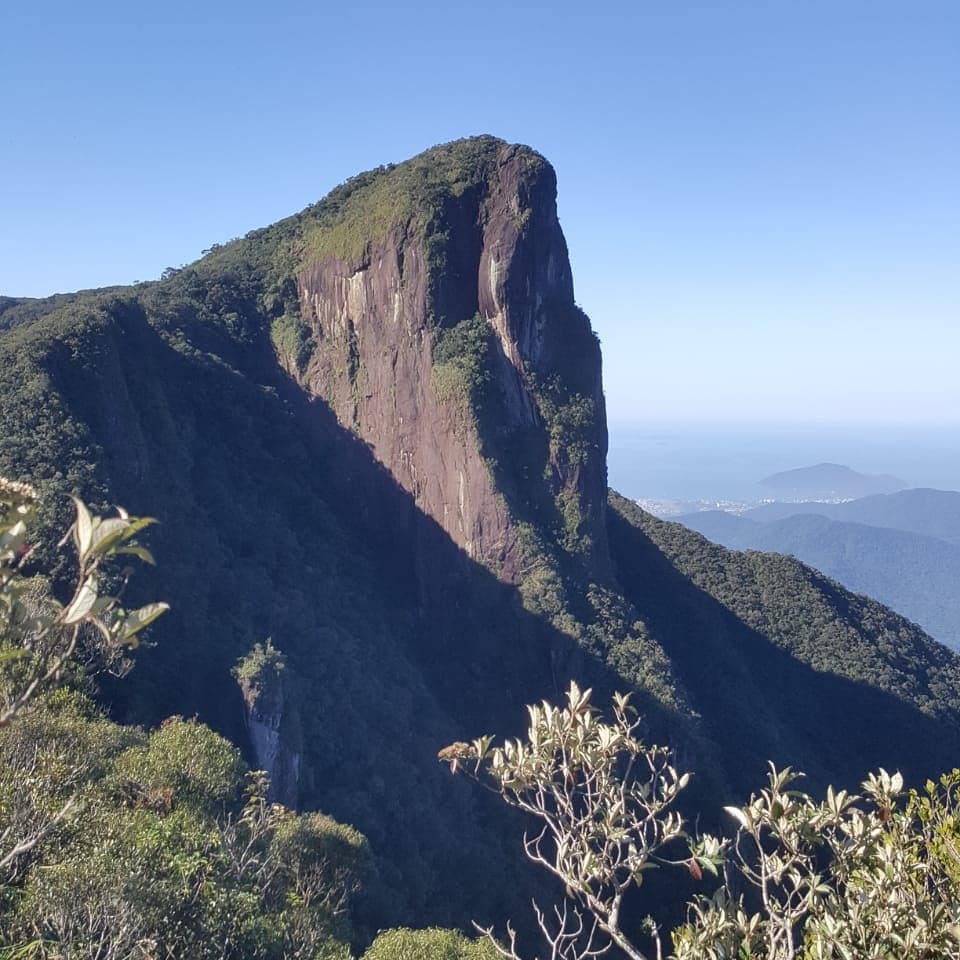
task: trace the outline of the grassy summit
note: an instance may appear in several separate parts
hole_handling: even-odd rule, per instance
[[[312,210],[314,223],[305,230],[305,257],[318,259],[333,256],[347,263],[358,262],[371,244],[385,239],[391,230],[414,221],[419,229],[425,229],[447,196],[456,197],[488,180],[506,143],[492,136],[482,136],[460,140],[435,147],[401,164],[384,166],[351,178]],[[547,162],[530,148],[520,148],[531,168]]]

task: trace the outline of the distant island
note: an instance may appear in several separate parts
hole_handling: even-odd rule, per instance
[[[847,466],[826,462],[815,465],[776,473],[756,482],[757,495],[754,499],[737,500],[712,498],[690,500],[675,498],[636,498],[636,502],[645,510],[662,519],[681,519],[689,515],[717,511],[737,516],[765,512],[771,515],[754,519],[769,519],[789,516],[796,512],[794,507],[799,504],[808,505],[803,512],[828,512],[829,508],[870,497],[882,497],[909,491],[909,485],[891,474],[871,475],[858,472]]]
[[[776,473],[761,480],[760,485],[778,500],[802,500],[837,501],[859,498],[877,494],[890,494],[906,489],[909,485],[893,475],[869,475],[858,472],[847,466],[833,463],[821,463],[816,465]]]

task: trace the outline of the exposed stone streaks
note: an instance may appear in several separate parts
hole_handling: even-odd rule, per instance
[[[503,399],[501,431],[544,429],[532,383],[552,376],[556,352],[563,349],[564,325],[576,309],[566,246],[556,214],[556,183],[552,168],[529,149],[502,144],[493,170],[484,180],[443,197],[439,208],[394,228],[385,238],[371,237],[364,256],[353,264],[328,256],[306,266],[299,275],[302,312],[317,342],[304,385],[331,405],[342,425],[355,430],[396,479],[466,552],[508,580],[514,579],[516,534],[509,507],[490,470],[475,421],[451,399],[439,397],[432,381],[433,349],[440,331],[479,313],[496,333],[497,354],[492,363]],[[591,393],[598,405],[597,426],[603,436],[597,469],[585,471],[558,458],[541,468],[537,483],[550,476],[556,492],[573,489],[595,525],[597,540],[605,545],[602,520],[605,498],[605,431],[598,350],[582,359],[588,370],[593,363]],[[589,337],[589,322],[579,313],[580,322]]]

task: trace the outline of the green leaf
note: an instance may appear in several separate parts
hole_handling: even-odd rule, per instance
[[[90,612],[97,600],[98,596],[96,578],[91,576],[84,582],[73,601],[63,614],[63,621],[66,625],[79,622]]]
[[[92,537],[90,551],[103,555],[108,552],[110,547],[121,539],[130,522],[123,518],[118,517],[102,520],[96,525]]]
[[[152,518],[138,518],[131,520],[121,516],[101,521],[95,529],[92,540],[91,550],[103,556],[112,555],[118,553],[117,544],[127,542],[141,530],[157,521]],[[131,544],[124,548],[125,550],[138,546]]]
[[[13,524],[4,532],[0,534],[0,550],[6,555],[14,556],[16,552],[24,542],[26,538],[27,527],[25,522],[21,520]]]
[[[124,519],[127,523],[127,528],[123,535],[123,540],[129,540],[135,535],[143,529],[158,522],[152,517],[128,518],[124,511],[119,511],[121,515],[121,519]]]
[[[79,498],[73,497],[77,514],[74,529],[76,543],[81,559],[85,557],[90,548],[93,530],[93,520],[89,511],[86,506]]]
[[[169,609],[169,605],[161,602],[146,605],[129,613],[124,622],[123,637],[124,642],[130,639],[136,634],[159,617]]]
[[[150,551],[144,547],[137,545],[127,545],[129,546],[119,547],[113,551],[113,555],[132,555],[151,565],[155,565],[155,561]]]
[[[696,858],[698,863],[713,876],[718,876],[717,866],[713,859],[703,856]]]
[[[726,806],[723,810],[735,819],[743,829],[748,830],[751,828],[751,821],[747,814],[742,810],[734,806]]]

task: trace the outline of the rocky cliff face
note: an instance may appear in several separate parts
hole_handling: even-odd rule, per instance
[[[299,377],[304,386],[330,404],[341,424],[355,431],[392,475],[468,554],[511,583],[520,579],[523,562],[521,520],[551,521],[566,552],[579,555],[593,578],[604,579],[608,569],[604,524],[606,432],[599,349],[586,316],[576,308],[566,245],[557,219],[555,175],[548,163],[529,149],[483,138],[442,148],[388,172],[347,199],[341,220],[316,234],[313,253],[298,275],[301,315],[311,331],[314,354]],[[400,218],[381,235],[385,221],[370,207],[379,202],[400,205]],[[358,233],[352,250],[343,246],[345,224]]]
[[[271,799],[294,809],[297,805],[302,748],[302,736],[298,712],[290,697],[284,677],[287,668],[284,656],[268,641],[266,645],[259,644],[233,670],[243,698],[245,724],[256,767],[269,775]]]

